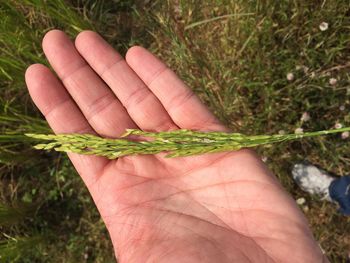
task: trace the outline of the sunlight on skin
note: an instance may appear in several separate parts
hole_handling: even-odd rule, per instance
[[[70,158],[87,186],[108,229],[119,261],[124,262],[179,262],[230,262],[327,262],[312,235],[305,218],[295,203],[252,150],[241,151],[184,158],[165,159],[163,154],[152,156],[133,156],[111,161],[99,157],[70,154]],[[155,131],[161,131],[182,128],[209,131],[228,131],[175,74],[153,55],[142,47],[134,47],[129,50],[125,60],[96,33],[89,31],[81,32],[73,43],[62,31],[52,30],[43,39],[43,48],[46,56],[61,81],[43,65],[36,64],[29,67],[26,73],[26,81],[31,97],[56,133],[95,133],[103,136],[116,137],[122,134],[127,127]]]

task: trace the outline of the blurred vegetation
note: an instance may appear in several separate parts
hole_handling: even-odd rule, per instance
[[[0,262],[114,262],[113,250],[107,232],[91,199],[82,182],[64,155],[33,152],[27,139],[11,136],[25,132],[44,132],[50,129],[31,102],[24,84],[24,73],[27,66],[38,62],[47,64],[41,50],[41,39],[49,29],[58,28],[65,31],[73,38],[80,30],[91,29],[98,31],[123,55],[129,46],[138,44],[149,48],[167,62],[218,116],[225,123],[234,130],[248,134],[292,132],[297,128],[308,130],[319,130],[332,128],[337,122],[350,127],[350,62],[350,2],[343,0],[330,0],[326,1],[220,0],[203,1],[195,0],[140,1],[44,0],[0,0],[0,157]],[[344,175],[349,173],[350,155],[347,142],[336,136],[329,136],[257,149],[286,188],[295,198],[304,197],[307,201],[302,207],[321,246],[332,262],[345,262],[350,248],[350,228],[349,219],[338,214],[334,206],[303,193],[291,180],[290,171],[293,163],[306,159],[335,174]],[[307,111],[312,118],[308,121],[301,121],[301,115]],[[322,32],[319,25],[326,21],[330,27]],[[289,72],[295,76],[293,80],[286,79]],[[330,78],[338,79],[336,84],[330,84]]]

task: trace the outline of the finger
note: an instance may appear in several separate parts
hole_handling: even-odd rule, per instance
[[[25,79],[31,96],[34,102],[42,113],[55,133],[86,133],[93,134],[94,132],[90,125],[88,123],[85,118],[62,85],[49,69],[44,66],[36,63],[28,68],[25,75]],[[97,180],[97,176],[101,170],[103,170],[107,163],[106,159],[101,157],[73,154],[69,154],[69,156],[77,170],[87,185]]]
[[[111,88],[127,110],[130,116],[141,129],[150,130],[168,130],[176,127],[160,102],[157,98],[145,85],[119,54],[105,41],[96,33],[90,31],[86,31],[79,34],[75,42],[76,48],[89,64]]]
[[[130,66],[162,103],[165,108],[174,122],[181,128],[205,130],[226,130],[226,129],[190,89],[178,78],[176,74],[157,58],[144,48],[136,46],[128,50],[126,57],[126,61]]]
[[[91,68],[79,54],[70,39],[62,32],[57,30],[53,30],[46,34],[43,41],[43,48],[46,56],[66,88],[90,124],[96,132],[104,136],[113,137],[117,136],[124,132],[126,128],[136,128],[136,126],[127,113],[125,109],[113,93]]]

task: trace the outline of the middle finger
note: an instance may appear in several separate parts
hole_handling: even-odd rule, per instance
[[[112,89],[126,109],[131,117],[140,128],[146,130],[165,131],[163,130],[178,129],[174,123],[161,103],[158,99],[147,87],[121,56],[105,41],[96,32],[86,31],[79,34],[76,40],[75,44],[78,51],[90,65]]]
[[[77,104],[84,115],[96,132],[103,136],[114,137],[118,136],[124,132],[126,128],[138,128],[128,114],[123,106],[113,93],[78,53],[70,39],[62,31],[54,30],[46,34],[43,41],[43,49],[47,58],[68,91]]]

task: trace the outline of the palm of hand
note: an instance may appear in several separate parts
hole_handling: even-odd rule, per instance
[[[222,154],[213,157],[201,157],[169,160],[148,156],[125,158],[111,164],[94,188],[99,193],[96,202],[108,227],[115,244],[119,244],[119,254],[125,257],[123,261],[128,262],[135,258],[147,258],[152,262],[159,262],[163,257],[165,262],[170,262],[185,258],[190,262],[260,262],[264,259],[268,262],[312,262],[320,262],[321,256],[304,219],[292,200],[281,188],[273,177],[265,169],[258,158],[250,151],[246,150],[234,153]],[[293,250],[293,255],[286,257]]]
[[[184,262],[283,262],[320,262],[324,259],[310,232],[305,219],[291,199],[252,151],[243,150],[236,152],[207,155],[197,157],[166,159],[161,155],[124,157],[110,162],[102,158],[70,154],[70,158],[86,184],[106,224],[120,260],[127,262],[171,262],[180,260]],[[225,130],[200,102],[171,71],[144,49],[136,48],[127,55],[128,64],[99,37],[91,32],[82,33],[78,38],[75,47],[62,32],[52,31],[44,39],[44,50],[51,64],[61,79],[65,87],[43,66],[34,65],[27,71],[26,78],[31,95],[55,132],[95,132],[109,136],[116,136],[126,128],[140,128],[148,130],[158,130],[184,128],[210,130]],[[105,83],[114,91],[109,90]]]

